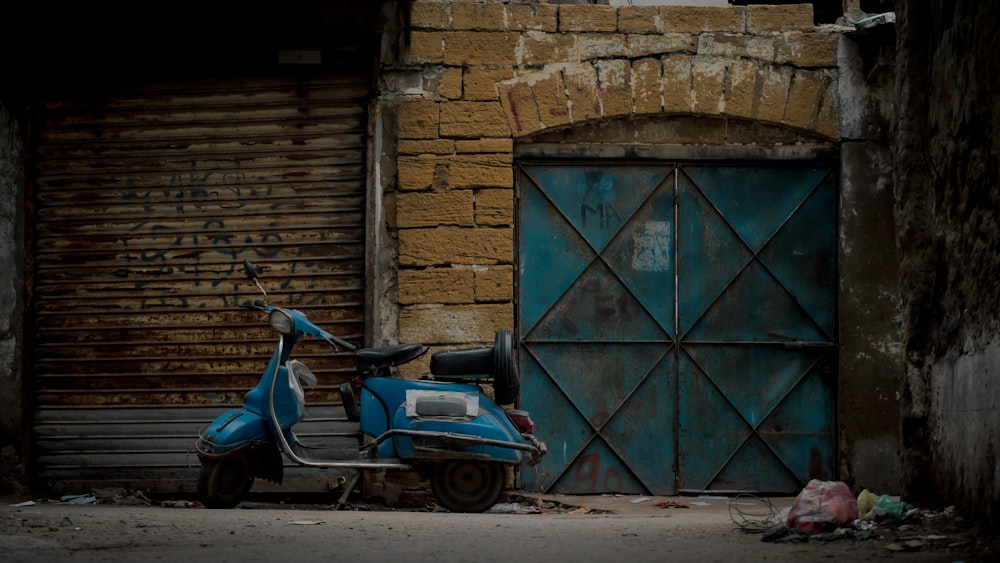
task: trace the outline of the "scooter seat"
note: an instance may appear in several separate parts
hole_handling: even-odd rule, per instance
[[[494,347],[478,348],[462,349],[437,352],[431,356],[430,371],[436,379],[445,380],[452,379],[448,376],[459,376],[463,378],[492,377]]]
[[[358,371],[367,372],[398,366],[418,358],[427,353],[428,347],[420,344],[402,344],[393,346],[361,349],[356,352]]]

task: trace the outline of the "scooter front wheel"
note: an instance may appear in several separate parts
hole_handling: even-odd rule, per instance
[[[253,457],[247,451],[241,451],[216,459],[202,459],[202,466],[197,485],[198,497],[207,508],[218,508],[223,509],[235,507],[244,498],[255,482]]]
[[[439,462],[435,467],[432,478],[432,492],[443,507],[453,512],[476,513],[484,512],[495,504],[503,489],[505,481],[505,472],[502,464],[491,462],[483,462],[460,460]]]

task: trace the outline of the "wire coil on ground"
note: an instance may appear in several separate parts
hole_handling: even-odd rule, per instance
[[[782,524],[781,515],[769,499],[746,493],[741,493],[730,498],[728,506],[730,517],[740,530],[747,533],[762,533],[772,527]]]

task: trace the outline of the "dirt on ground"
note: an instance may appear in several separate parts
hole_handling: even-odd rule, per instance
[[[506,492],[487,515],[456,515],[438,506],[429,490],[417,487],[400,491],[389,505],[385,499],[349,495],[341,505],[341,495],[255,495],[232,510],[208,510],[191,498],[150,498],[133,490],[108,490],[54,499],[0,498],[0,550],[5,561],[31,562],[67,558],[76,561],[128,561],[210,559],[214,561],[270,561],[291,544],[302,561],[328,560],[334,545],[342,560],[389,561],[402,557],[412,561],[508,561],[489,552],[500,544],[519,560],[540,561],[569,557],[582,561],[627,560],[632,563],[664,560],[663,549],[685,561],[763,561],[898,560],[910,562],[1000,562],[1000,540],[950,509],[932,510],[913,509],[902,517],[842,527],[830,533],[796,534],[783,524],[793,498],[762,498],[751,495],[721,496],[638,496],[616,495],[571,496]],[[441,552],[442,545],[460,545],[464,551]],[[469,560],[466,550],[475,550],[477,557]]]

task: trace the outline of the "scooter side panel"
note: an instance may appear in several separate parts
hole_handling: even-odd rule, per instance
[[[408,380],[385,377],[370,377],[361,380],[361,430],[363,434],[370,436],[378,436],[387,431],[390,423],[390,413],[394,413],[406,401],[406,393],[407,389],[424,390],[440,390],[445,389],[463,392],[478,392],[478,388],[467,385],[417,380]]]
[[[516,444],[526,443],[515,430],[508,429],[501,419],[488,412],[483,412],[477,417],[470,420],[458,420],[443,418],[419,417],[408,417],[405,408],[399,408],[395,414],[393,422],[394,428],[416,431],[465,435]],[[435,447],[446,450],[449,455],[460,457],[462,453],[470,456],[486,456],[491,461],[520,465],[526,461],[524,453],[520,450],[494,445],[475,445],[461,446],[453,444],[441,443]],[[438,459],[439,453],[418,450],[416,443],[423,442],[424,446],[436,444],[434,438],[424,439],[407,436],[397,436],[393,439],[398,456],[402,459]]]

